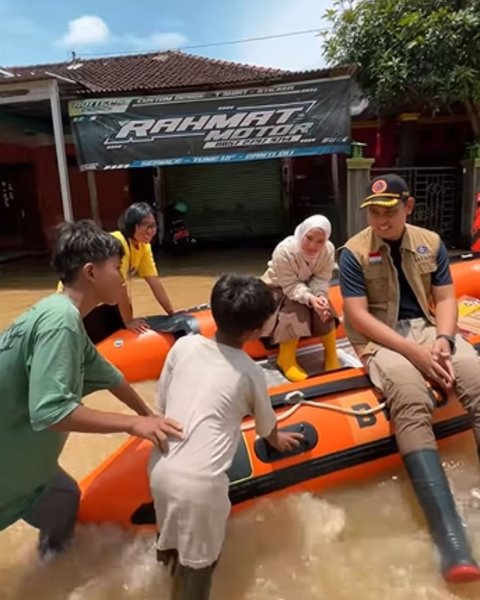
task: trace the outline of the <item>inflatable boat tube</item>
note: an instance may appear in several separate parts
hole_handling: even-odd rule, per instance
[[[184,313],[178,313],[172,316],[153,316],[145,318],[150,326],[150,330],[142,334],[138,334],[125,329],[116,332],[96,345],[100,353],[120,370],[130,383],[158,379],[164,364],[168,351],[180,336],[199,333],[208,337],[213,337],[216,328],[208,306],[203,306]],[[451,266],[457,297],[466,296],[480,297],[480,255],[471,254],[452,259]],[[255,359],[260,359],[277,354],[277,349],[263,340],[248,342],[245,346],[246,352]],[[338,284],[330,287],[330,299],[338,314],[342,315],[343,304]],[[300,347],[310,346],[320,342],[316,337],[300,341]],[[341,324],[337,329],[337,339],[345,336],[344,328]]]
[[[242,424],[242,437],[229,473],[231,502],[234,511],[245,508],[257,499],[301,491],[318,492],[332,486],[366,479],[396,464],[400,460],[387,409],[362,368],[350,367],[318,375],[300,383],[289,382],[269,388],[272,405],[276,411],[279,429],[303,432],[305,440],[294,452],[281,454],[256,436],[252,418],[245,419]],[[82,494],[78,521],[85,523],[109,523],[133,530],[151,529],[155,527],[155,515],[146,471],[152,444],[147,441],[132,437],[81,482]],[[117,364],[130,379],[135,381],[157,378],[167,352],[178,336],[193,333],[211,336],[215,333],[210,311],[205,309],[168,319],[155,317],[151,319],[152,331],[139,336],[122,330],[101,344],[104,355]],[[480,258],[454,261],[452,265],[456,294],[459,299],[460,330],[480,352]],[[439,390],[428,388],[434,403],[434,433],[441,444],[470,429],[470,420],[453,391],[447,395]],[[270,351],[261,343],[249,350],[253,357],[265,357]],[[332,296],[337,309],[341,309],[338,287],[333,287]],[[154,328],[155,319],[163,319],[164,328]]]
[[[229,473],[230,483],[230,497],[234,511],[245,508],[258,498],[272,498],[286,493],[301,492],[318,492],[330,487],[367,479],[397,464],[400,460],[387,409],[362,369],[351,368],[331,373],[327,373],[298,384],[290,383],[270,390],[271,401],[277,414],[279,429],[302,432],[306,440],[293,452],[282,454],[275,450],[264,440],[256,437],[253,419],[245,419],[242,425],[242,437]],[[152,530],[155,526],[155,514],[148,483],[147,468],[152,443],[132,437],[81,482],[82,494],[78,520],[83,523],[108,523],[132,530]],[[434,412],[434,431],[439,443],[449,440],[470,429],[470,420],[454,394],[447,395],[437,390],[429,389],[437,408]],[[480,345],[480,336],[474,340]]]

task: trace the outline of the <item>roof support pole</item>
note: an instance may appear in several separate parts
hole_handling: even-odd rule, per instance
[[[50,104],[52,116],[56,154],[59,177],[63,210],[63,214],[65,221],[73,221],[73,214],[70,191],[67,160],[65,146],[62,117],[58,89],[58,85],[55,79],[50,82]]]
[[[98,204],[97,191],[95,177],[95,171],[89,170],[87,173],[87,180],[89,192],[90,206],[91,214],[92,218],[97,224],[101,226]]]

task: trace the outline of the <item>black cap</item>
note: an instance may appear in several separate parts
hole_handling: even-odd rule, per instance
[[[376,177],[372,180],[367,188],[367,195],[362,201],[360,208],[364,208],[373,205],[383,207],[392,207],[396,205],[401,201],[407,200],[411,195],[407,184],[403,178],[398,175],[391,173]]]

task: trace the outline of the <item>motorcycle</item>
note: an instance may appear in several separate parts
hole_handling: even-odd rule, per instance
[[[175,204],[167,205],[165,209],[165,215],[164,219],[165,227],[165,232],[164,245],[166,250],[175,253],[184,253],[190,250],[196,243],[196,239],[192,237],[184,221],[184,216],[188,210],[188,206],[183,202],[176,202]]]

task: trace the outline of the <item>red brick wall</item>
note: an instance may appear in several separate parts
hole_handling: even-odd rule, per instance
[[[417,126],[417,136],[415,148],[415,166],[454,166],[465,157],[465,148],[472,135],[469,121],[459,122],[440,122],[435,124],[420,121]],[[377,144],[377,127],[373,124],[368,127],[356,125],[354,120],[352,130],[352,136],[355,141],[366,143],[363,156],[375,158],[375,167],[382,167],[395,166],[398,152],[400,146],[401,124],[393,120],[381,124],[379,146]]]
[[[25,147],[9,144],[4,144],[0,143],[0,164],[10,164],[29,163],[32,161],[32,157],[31,150]]]
[[[131,202],[128,185],[129,181],[127,169],[117,171],[99,171],[94,173],[95,183],[97,194],[97,199],[101,224],[106,230],[116,229],[119,215]],[[80,171],[76,165],[75,156],[75,148],[73,144],[67,144],[66,149],[71,164],[69,171],[73,210],[75,219],[86,218],[92,218],[90,203],[87,174]]]
[[[395,164],[397,148],[396,145],[396,131],[394,123],[389,122],[382,125],[378,131],[376,126],[365,128],[356,128],[353,122],[352,135],[353,140],[359,142],[367,144],[364,150],[364,157],[375,158],[375,167],[392,166]]]
[[[95,173],[95,178],[97,193],[97,197],[101,222],[103,228],[110,231],[117,228],[117,221],[120,214],[131,202],[128,185],[128,170],[117,171],[100,171]]]
[[[8,144],[0,144],[0,164],[32,164],[34,171],[34,180],[30,183],[35,186],[38,198],[38,205],[41,218],[39,225],[45,238],[49,240],[54,226],[63,220],[63,212],[56,158],[55,146],[43,146],[31,148]],[[100,218],[102,226],[108,230],[116,229],[119,215],[130,203],[128,171],[96,172],[95,177]],[[69,160],[69,175],[74,219],[88,218],[92,217],[88,187],[87,174],[79,170],[75,163],[75,150],[73,145],[67,145],[66,149]]]
[[[87,174],[85,172],[81,172],[76,166],[69,166],[68,170],[72,205],[74,219],[77,220],[88,218],[88,219],[92,218],[88,186]]]
[[[417,143],[417,157],[416,162],[418,166],[446,166],[453,165],[466,157],[466,148],[472,135],[469,122],[461,122],[459,123],[448,123],[433,127],[427,124],[419,124]]]
[[[63,210],[61,200],[60,186],[57,168],[55,150],[53,146],[42,146],[32,150],[35,173],[35,182],[32,182],[37,188],[39,208],[42,218],[42,225],[47,241],[50,239],[52,227],[63,220]]]
[[[103,228],[110,231],[116,229],[118,218],[122,211],[132,202],[128,186],[129,181],[127,169],[117,171],[99,171],[94,173],[100,221]],[[87,174],[79,170],[77,166],[71,165],[69,169],[69,173],[72,197],[72,203],[75,219],[92,218],[90,203]],[[71,163],[75,162],[75,148],[73,144],[67,144],[66,149]]]

